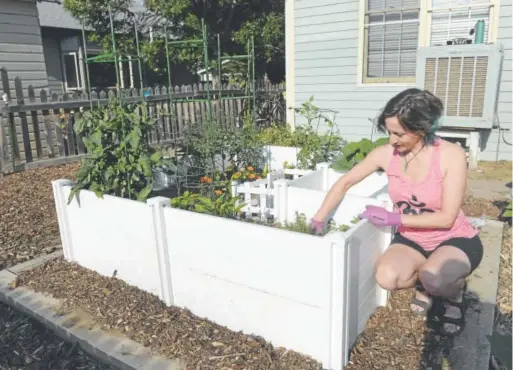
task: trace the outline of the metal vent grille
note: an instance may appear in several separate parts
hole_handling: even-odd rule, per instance
[[[444,103],[446,116],[459,117],[482,117],[484,112],[488,67],[488,56],[466,56],[464,57],[452,57],[426,58],[424,88],[430,91],[440,98]]]

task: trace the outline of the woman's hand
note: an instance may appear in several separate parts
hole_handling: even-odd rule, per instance
[[[368,205],[363,213],[358,216],[360,218],[364,218],[373,224],[377,226],[400,226],[402,223],[401,218],[401,214],[387,211],[386,209],[381,207],[373,206]]]
[[[311,222],[311,227],[314,234],[319,235],[324,235],[326,228],[326,223],[323,221],[312,219]]]

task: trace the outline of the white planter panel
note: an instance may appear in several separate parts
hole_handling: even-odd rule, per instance
[[[344,263],[342,256],[345,242],[340,233],[322,238],[268,227],[169,208],[165,208],[164,212],[170,265],[172,294],[175,305],[187,308],[200,317],[206,317],[233,330],[260,335],[273,343],[311,356],[328,364],[332,363],[331,352],[332,341],[331,334],[332,321],[331,313],[334,308],[342,315],[342,306],[332,307],[338,294],[340,302],[343,293],[342,285],[334,291],[333,280],[344,274]],[[342,329],[340,325],[338,342],[342,341]]]
[[[319,170],[312,172],[290,182],[288,186],[292,187],[308,189],[322,191],[327,193],[330,189],[341,177],[345,175],[345,172],[337,172],[330,168],[322,168]],[[386,192],[388,181],[387,175],[384,173],[373,173],[365,178],[357,184],[350,188],[347,194],[368,197],[372,197],[378,194]]]
[[[68,206],[64,206],[66,212],[59,219],[59,227],[63,227],[62,223],[67,223],[69,239],[66,248],[68,252],[66,258],[105,276],[112,276],[116,271],[116,276],[131,284],[151,293],[159,295],[161,290],[157,254],[154,239],[154,232],[151,207],[143,203],[107,195],[100,199],[92,192],[85,190],[81,190],[78,200],[74,199]],[[71,189],[70,185],[62,188],[62,200],[66,203]]]
[[[297,155],[301,148],[292,147],[270,146],[266,146],[264,149],[264,161],[266,161],[270,169],[274,170],[283,169],[283,163],[286,162],[290,165],[297,166]]]

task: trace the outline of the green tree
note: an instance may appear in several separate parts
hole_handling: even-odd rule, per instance
[[[257,77],[267,72],[272,80],[278,81],[283,79],[284,69],[285,34],[284,29],[284,0],[146,0],[147,10],[140,12],[134,11],[131,0],[110,0],[113,13],[117,44],[120,50],[128,54],[134,54],[134,40],[133,25],[135,20],[141,28],[141,48],[147,64],[156,71],[165,72],[165,48],[163,40],[164,28],[173,38],[186,40],[201,38],[201,19],[204,19],[208,33],[209,57],[213,68],[217,56],[217,35],[219,33],[223,55],[246,54],[245,45],[250,35],[254,35],[255,45],[255,63]],[[85,25],[94,31],[90,38],[98,42],[106,49],[110,48],[110,28],[108,10],[108,0],[64,0],[64,6],[77,18],[83,20]],[[200,48],[174,49],[171,56],[174,62],[184,62],[192,72],[203,66],[203,54]],[[151,43],[147,33],[151,26],[154,38]]]

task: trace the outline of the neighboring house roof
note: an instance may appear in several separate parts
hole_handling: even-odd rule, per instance
[[[42,27],[47,27],[80,30],[82,29],[81,23],[68,12],[61,3],[57,2],[44,1],[37,3],[40,25]],[[133,0],[132,12],[137,13],[145,10],[144,4],[144,0]]]

